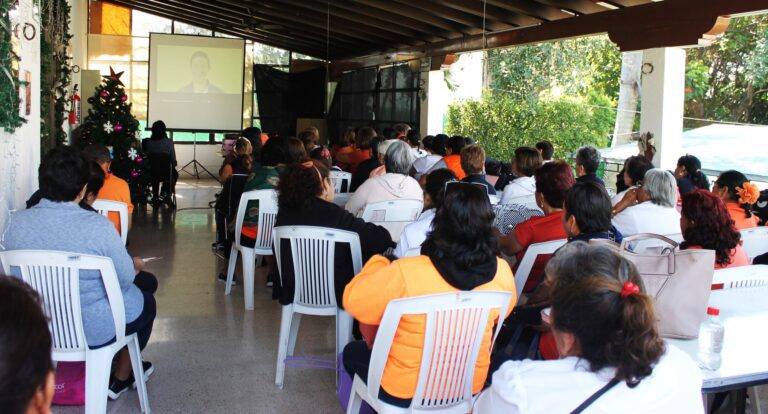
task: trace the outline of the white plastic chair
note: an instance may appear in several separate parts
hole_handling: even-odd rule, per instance
[[[341,207],[344,207],[354,193],[335,193],[333,203]]]
[[[405,225],[416,220],[421,212],[423,207],[423,200],[398,199],[371,203],[367,204],[364,209],[361,217],[364,221],[374,223],[386,228],[390,233],[393,240],[399,240],[400,235]]]
[[[740,230],[743,243],[742,247],[750,260],[757,256],[768,252],[768,227],[761,226],[747,229]]]
[[[768,265],[752,265],[748,266],[742,266],[715,270],[712,282],[713,287],[725,289],[754,287],[763,286],[768,286]]]
[[[286,357],[293,357],[301,315],[336,316],[336,356],[340,353],[344,346],[352,340],[352,317],[346,312],[338,307],[335,295],[335,251],[337,243],[349,244],[352,260],[353,274],[358,274],[362,268],[362,255],[358,234],[348,231],[312,226],[283,226],[274,228],[274,249],[282,285],[281,240],[287,239],[290,243],[295,288],[293,303],[283,306],[282,310],[275,382],[279,389],[283,387]]]
[[[426,413],[467,414],[472,408],[472,388],[476,365],[484,334],[493,310],[499,309],[499,319],[504,319],[512,297],[512,292],[472,291],[422,296],[393,300],[387,305],[376,335],[368,372],[367,385],[358,375],[354,378],[346,414],[358,414],[363,400],[379,413]],[[425,315],[425,333],[422,347],[421,362],[415,393],[410,408],[394,407],[378,399],[382,376],[399,323],[404,315]],[[498,322],[491,343],[491,348],[502,324]]]
[[[278,208],[276,190],[270,189],[254,190],[242,193],[237,212],[235,232],[235,238],[231,248],[228,265],[225,295],[230,295],[239,252],[242,256],[244,303],[247,310],[254,310],[254,289],[255,269],[260,266],[264,256],[272,255],[272,233]],[[244,218],[247,211],[247,206],[250,201],[259,201],[258,232],[254,248],[242,246],[241,241],[241,234]]]
[[[52,338],[52,360],[57,361],[86,361],[86,396],[85,413],[90,414],[106,413],[111,363],[114,355],[124,347],[128,346],[142,412],[150,413],[146,384],[139,345],[136,334],[125,335],[126,322],[123,296],[111,258],[56,251],[32,250],[0,251],[0,260],[5,274],[14,274],[11,270],[17,267],[22,279],[41,295]],[[89,349],[84,332],[79,287],[80,280],[79,275],[80,270],[97,270],[101,274],[115,324],[116,342],[95,350]]]
[[[120,236],[124,244],[127,243],[127,237],[129,229],[128,226],[128,208],[126,203],[110,200],[98,199],[93,202],[92,207],[102,215],[109,218],[109,212],[117,212],[120,217]]]
[[[340,171],[330,171],[329,176],[334,184],[334,193],[342,193],[342,189],[346,189],[345,193],[350,192],[350,188],[352,176],[352,174],[348,172]],[[346,187],[342,184],[346,182]]]
[[[492,205],[496,205],[499,204],[500,200],[500,198],[498,195],[488,194],[490,204]]]
[[[515,273],[515,282],[518,299],[521,295],[524,287],[526,283],[536,259],[540,255],[552,254],[567,242],[567,239],[561,239],[557,240],[531,244],[527,249]]]

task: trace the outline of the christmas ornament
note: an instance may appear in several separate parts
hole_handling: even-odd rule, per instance
[[[110,79],[116,82],[117,85],[124,86],[124,84],[120,81],[120,77],[124,72],[115,73],[115,72],[111,66],[110,67],[110,75],[106,75],[102,76],[103,78]]]
[[[134,148],[130,148],[128,151],[128,156],[131,160],[135,160],[139,155],[136,149]]]
[[[114,129],[114,128],[110,121],[107,121],[103,126],[104,131],[107,133],[112,133]]]
[[[143,162],[143,157],[139,156],[135,159],[135,162],[139,164]]]
[[[114,131],[118,133],[119,133],[123,130],[123,126],[119,123],[114,126]]]
[[[104,98],[108,97],[109,95],[109,93],[105,91],[102,91],[100,94],[101,97]]]
[[[141,174],[138,171],[134,170],[132,170],[130,174],[132,178],[136,178]]]
[[[124,95],[121,97],[121,101],[124,102],[126,102],[128,98],[126,97],[128,96]]]

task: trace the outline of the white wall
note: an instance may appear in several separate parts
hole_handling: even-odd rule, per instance
[[[19,76],[23,78],[28,70],[31,75],[31,114],[26,116],[24,110],[26,106],[24,89],[22,89],[22,100],[20,111],[28,121],[11,135],[0,129],[0,229],[3,235],[10,219],[10,213],[15,210],[24,208],[26,199],[37,189],[37,170],[40,160],[40,63],[39,22],[34,18],[33,9],[33,0],[20,0],[18,16],[11,22],[12,27],[19,22],[23,28],[24,23],[32,23],[35,27],[37,35],[34,39],[28,41],[22,37],[19,41],[19,54],[21,58]]]
[[[449,90],[446,80],[447,71],[441,70],[426,72],[421,74],[428,100],[421,102],[421,129],[425,131],[424,135],[429,134],[433,135],[444,132],[444,118],[448,111],[449,105],[459,101],[471,99],[478,99],[482,96],[483,86],[483,52],[471,52],[460,55],[457,61],[450,66],[450,81],[456,86],[453,91]]]

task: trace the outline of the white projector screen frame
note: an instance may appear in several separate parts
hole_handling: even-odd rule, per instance
[[[245,53],[245,40],[207,36],[155,33],[150,33],[147,115],[147,129],[157,120],[164,120],[169,131],[210,132],[236,132],[242,130],[244,101]],[[194,71],[193,65],[204,65],[207,61],[207,69]]]

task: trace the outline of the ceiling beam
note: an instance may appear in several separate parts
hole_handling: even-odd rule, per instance
[[[548,6],[533,0],[487,0],[488,4],[491,4],[500,8],[510,10],[536,18],[545,21],[553,21],[572,17],[571,14],[563,12],[560,8]]]
[[[451,21],[468,27],[477,28],[483,28],[483,22],[482,16],[478,16],[443,6],[443,5],[434,3],[428,0],[389,0],[392,2],[397,2],[402,5],[407,6],[412,10],[416,8],[420,9],[436,16],[442,19]],[[486,21],[485,28],[492,31],[510,29],[511,25],[500,23],[493,21]]]
[[[592,1],[588,0],[534,0],[537,2],[549,6],[555,7],[575,13],[579,15],[592,14],[610,10],[596,4]]]
[[[444,19],[431,13],[427,12],[411,7],[402,5],[390,0],[356,0],[356,2],[379,10],[383,10],[395,14],[409,16],[449,31],[468,35],[480,33],[480,29],[473,27],[469,27],[450,21]]]
[[[499,8],[491,4],[485,4],[485,8],[482,2],[474,0],[440,0],[438,4],[468,13],[481,18],[485,17],[487,21],[492,21],[517,27],[524,26],[528,26],[540,23],[541,19],[531,17],[527,15],[522,15],[516,12],[506,9]]]

